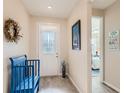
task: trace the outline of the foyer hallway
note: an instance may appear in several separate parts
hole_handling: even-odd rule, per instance
[[[79,93],[75,87],[72,83],[68,78],[63,79],[62,77],[58,76],[54,76],[50,77],[42,77],[40,83],[40,88],[39,93]],[[99,82],[97,81],[99,81],[99,77],[93,77],[93,83],[92,81],[93,85],[93,92],[91,93],[118,93],[114,91],[107,87],[103,84]]]
[[[10,93],[11,81],[11,76],[10,72],[11,70],[11,66],[9,58],[26,54],[29,59],[38,59],[41,61],[40,68],[41,66],[40,72],[40,76],[46,76],[61,75],[61,62],[65,61],[68,65],[67,72],[69,76],[70,76],[77,85],[77,90],[70,80],[66,79],[62,79],[61,77],[47,77],[41,78],[40,89],[39,93],[78,93],[78,89],[82,93],[91,93],[91,59],[92,61],[91,54],[92,52],[90,48],[91,46],[91,16],[104,16],[104,38],[105,36],[104,45],[104,56],[105,66],[104,70],[105,76],[105,82],[109,83],[110,85],[114,86],[117,91],[120,91],[120,49],[114,50],[114,51],[110,49],[109,44],[109,35],[112,31],[116,31],[120,34],[120,11],[119,13],[120,1],[118,0],[111,0],[111,2],[107,2],[110,0],[101,0],[104,2],[97,2],[100,0],[94,0],[94,2],[89,2],[89,0],[3,0],[3,26],[5,25],[4,22],[10,18],[16,21],[19,25],[21,29],[19,35],[24,36],[18,40],[18,43],[11,42],[7,42],[7,37],[3,34],[3,72],[4,70],[3,77],[4,82],[3,87],[3,93]],[[97,92],[100,86],[95,86],[95,93],[108,93],[106,92]],[[10,30],[15,31],[10,26]],[[77,28],[72,30],[72,27]],[[14,36],[13,31],[11,36]],[[74,25],[77,23],[78,21],[78,25]],[[109,93],[114,93],[113,91]],[[52,38],[50,41],[50,37]],[[74,34],[71,33],[74,32]],[[119,39],[119,34],[118,37]]]

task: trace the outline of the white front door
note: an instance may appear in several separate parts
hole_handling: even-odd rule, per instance
[[[40,73],[41,71],[41,76],[49,76],[58,75],[59,73],[59,62],[58,64],[59,58],[59,27],[57,25],[51,24],[42,24],[41,26],[40,24],[39,42],[39,57],[41,61],[41,64],[40,69],[41,67]]]

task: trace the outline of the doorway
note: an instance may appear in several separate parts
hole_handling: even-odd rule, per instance
[[[59,67],[59,26],[55,24],[40,24],[39,29],[39,58],[41,61],[41,76],[54,76],[59,75],[60,70]]]
[[[93,16],[92,19],[92,28],[91,32],[92,30],[91,34],[92,38],[91,42],[92,46],[92,62],[91,60],[92,68],[91,66],[92,74],[92,93],[104,93],[102,87],[103,89],[102,82],[104,78],[104,72],[103,68],[104,70],[103,59],[103,47],[104,49],[103,44],[104,46],[103,41],[103,17],[95,16]]]

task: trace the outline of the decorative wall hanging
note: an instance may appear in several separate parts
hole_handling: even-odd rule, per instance
[[[81,30],[80,32],[81,29],[81,25],[80,27],[81,23],[79,19],[72,27],[72,49],[75,50],[81,50]]]
[[[120,37],[119,30],[114,30],[116,31],[109,32],[109,49],[114,50],[119,50],[120,48]]]
[[[5,21],[4,29],[4,33],[6,38],[8,41],[9,42],[16,42],[17,44],[17,42],[20,38],[21,37],[23,36],[19,35],[19,33],[21,29],[18,23],[14,20],[10,18],[9,19]]]

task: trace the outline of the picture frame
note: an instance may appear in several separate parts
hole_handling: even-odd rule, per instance
[[[72,50],[81,50],[81,21],[79,19],[72,27]]]
[[[109,49],[113,51],[119,51],[120,49],[120,30],[118,28],[117,30],[111,31],[109,33]]]

